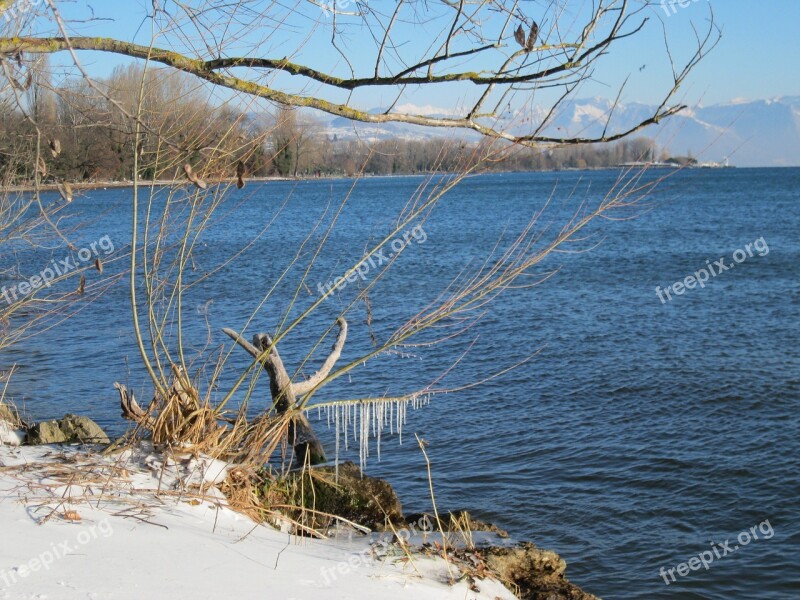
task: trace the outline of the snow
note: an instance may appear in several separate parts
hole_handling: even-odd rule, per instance
[[[326,540],[299,538],[256,523],[228,507],[220,492],[201,483],[218,480],[233,466],[207,458],[185,456],[168,461],[143,447],[105,457],[71,447],[4,447],[0,447],[0,520],[3,536],[0,552],[0,600],[31,599],[85,599],[108,600],[151,598],[267,598],[306,600],[378,598],[385,599],[511,599],[515,597],[496,580],[479,581],[480,593],[471,592],[464,581],[451,586],[447,582],[448,566],[442,559],[416,556],[410,561],[375,558],[365,537],[349,530]]]
[[[12,424],[0,418],[0,446],[8,445],[13,446],[19,446],[25,439],[25,433],[14,428]]]
[[[417,105],[408,102],[397,106],[396,105],[394,112],[404,114],[431,116],[453,117],[459,114],[457,107],[439,107],[428,104],[424,105]]]
[[[590,122],[605,122],[608,117],[608,110],[601,107],[588,104],[575,104],[572,121],[577,124],[583,123],[585,119]]]

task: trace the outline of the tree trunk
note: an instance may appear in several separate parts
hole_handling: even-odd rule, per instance
[[[258,334],[254,336],[254,345],[262,354],[266,349],[271,347],[270,351],[261,362],[270,379],[270,388],[273,404],[280,415],[296,407],[297,401],[290,378],[281,359],[276,347],[272,346],[272,340],[268,334]],[[299,464],[305,464],[307,460],[312,465],[323,463],[327,460],[323,447],[306,416],[298,411],[292,418],[289,433],[289,441],[293,447]]]

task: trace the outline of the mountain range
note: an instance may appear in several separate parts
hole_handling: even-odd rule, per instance
[[[728,103],[690,107],[656,125],[649,126],[634,135],[654,138],[659,146],[675,156],[691,155],[702,161],[730,162],[734,166],[800,166],[800,96],[785,96],[776,98],[750,101],[736,100]],[[577,135],[591,137],[600,136],[614,104],[604,97],[566,101],[542,134],[554,136]],[[453,137],[454,132],[437,128],[427,128],[400,123],[372,124],[358,123],[339,117],[317,116],[321,121],[325,133],[338,139],[352,139],[379,140],[395,138],[406,139],[425,139],[444,136]],[[614,109],[609,131],[623,131],[653,114],[655,107],[640,103],[618,104]],[[539,123],[548,114],[545,108],[534,108],[523,115],[510,113],[501,117],[502,127],[512,133],[521,134],[529,130],[530,122]],[[448,111],[431,106],[419,107],[407,104],[397,107],[396,111],[437,116],[447,115]],[[478,133],[466,130],[456,136],[466,139],[477,139]],[[383,112],[377,108],[370,112]]]

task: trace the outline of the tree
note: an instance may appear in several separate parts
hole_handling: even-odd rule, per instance
[[[569,99],[602,59],[620,41],[638,34],[653,13],[648,1],[602,0],[578,14],[582,26],[560,27],[558,5],[536,15],[524,12],[514,1],[478,0],[471,2],[399,2],[392,12],[363,6],[357,13],[337,13],[335,7],[322,15],[316,2],[301,3],[291,8],[249,0],[223,4],[202,0],[191,4],[153,5],[148,16],[154,24],[153,45],[141,45],[108,37],[72,37],[52,0],[47,0],[58,25],[59,35],[0,39],[0,53],[7,55],[23,52],[39,54],[63,51],[91,50],[118,54],[167,65],[213,84],[269,100],[285,106],[314,108],[336,116],[369,123],[400,122],[426,126],[471,129],[484,135],[531,146],[543,143],[576,144],[617,140],[681,111],[684,105],[671,103],[687,76],[716,42],[713,20],[683,65],[673,65],[673,75],[656,110],[626,130],[614,130],[609,113],[607,130],[595,139],[576,136],[555,137],[542,133],[560,105]],[[405,86],[431,86],[442,84],[472,86],[474,102],[446,117],[394,111],[372,112],[356,106],[352,99],[356,91],[373,88],[397,93],[399,99]],[[551,87],[562,90],[545,119],[539,122],[531,121],[524,133],[510,133],[497,120],[511,101]],[[312,43],[317,64],[291,61],[290,54],[277,59],[259,54],[272,43],[260,31],[272,31],[272,23],[285,23],[281,32],[288,47],[294,45],[296,54]],[[359,64],[372,64],[371,73],[356,75],[352,57],[347,57],[348,32],[358,29],[381,32],[369,55],[358,57]],[[294,92],[265,82],[263,74],[272,72],[294,76],[321,93]],[[207,40],[205,48],[191,54],[183,37],[194,31]],[[330,55],[341,55],[344,73],[323,71]],[[521,47],[513,37],[518,26],[535,35]],[[316,33],[313,37],[310,43],[305,33],[309,28]],[[345,102],[335,100],[343,90],[347,94]],[[422,23],[426,28],[412,26],[410,32],[407,23]],[[480,64],[480,72],[471,69]]]
[[[271,143],[273,155],[273,162],[279,175],[297,177],[299,172],[308,173],[312,168],[312,163],[314,148],[318,140],[315,137],[316,124],[310,118],[299,114],[299,110],[286,106],[280,106],[277,111],[275,117],[275,123],[271,130]]]
[[[68,52],[87,85],[102,99],[109,114],[112,151],[131,163],[134,181],[129,292],[136,340],[142,362],[155,388],[154,401],[145,412],[122,393],[122,403],[131,417],[166,442],[192,445],[198,450],[263,464],[285,440],[295,449],[309,408],[329,408],[344,425],[355,408],[359,409],[363,460],[371,422],[379,432],[387,414],[446,390],[435,381],[425,385],[412,382],[405,393],[389,397],[350,398],[312,403],[320,388],[382,354],[412,346],[457,341],[505,289],[535,286],[552,273],[539,271],[546,257],[581,242],[588,224],[617,213],[626,215],[655,183],[617,184],[605,195],[587,199],[556,228],[538,225],[542,212],[535,212],[516,238],[498,242],[497,252],[453,271],[458,274],[431,295],[429,304],[400,318],[389,333],[372,334],[373,348],[334,369],[338,354],[305,383],[300,374],[323,340],[350,314],[363,309],[371,328],[373,298],[399,256],[423,231],[437,204],[465,177],[514,156],[522,147],[548,150],[543,163],[566,147],[568,165],[587,166],[592,158],[585,145],[622,140],[684,108],[673,100],[690,73],[716,42],[713,18],[682,65],[674,64],[658,107],[629,128],[615,128],[612,106],[597,137],[547,133],[553,118],[620,41],[636,36],[648,22],[649,1],[600,0],[575,10],[567,23],[561,1],[536,9],[501,0],[417,2],[400,0],[388,10],[359,2],[357,12],[344,13],[310,0],[290,5],[243,0],[227,3],[205,1],[153,3],[142,9],[152,28],[149,43],[139,44],[106,36],[76,37],[52,0],[48,0],[50,23],[36,28],[37,34],[0,38],[4,65],[14,56]],[[246,347],[252,360],[235,382],[216,394],[225,360],[213,361],[206,355],[186,357],[184,294],[224,264],[193,275],[193,254],[227,192],[226,185],[207,186],[208,174],[228,174],[257,152],[264,140],[240,135],[242,116],[212,104],[212,96],[248,108],[263,99],[280,106],[271,137],[276,167],[282,174],[298,173],[308,137],[299,125],[296,110],[305,107],[364,123],[395,123],[479,132],[483,140],[466,150],[456,142],[438,146],[410,143],[409,168],[418,172],[449,171],[451,176],[424,181],[400,214],[374,236],[364,227],[364,253],[332,276],[332,286],[312,288],[317,257],[326,251],[347,196],[320,221],[308,224],[308,234],[297,247],[285,250],[294,257],[275,280],[266,282],[263,299],[231,334],[241,346],[244,332],[258,315],[275,324],[271,335],[260,334]],[[277,348],[334,294],[342,308],[294,372],[276,366]],[[76,50],[90,50],[139,59],[147,67],[116,88],[95,82],[81,64]],[[154,174],[174,174],[161,215],[149,211],[139,233],[140,169],[144,162]],[[396,149],[349,144],[344,171],[350,174],[386,169]],[[438,115],[401,103],[412,89],[421,97],[434,86],[446,87],[453,98],[465,98]],[[271,401],[255,420],[247,417],[248,402],[262,372],[269,377]],[[184,74],[167,93],[155,85],[164,74],[151,68],[153,62]],[[541,94],[549,94],[543,118],[506,118],[524,113]],[[392,246],[392,259],[365,274],[365,259]],[[388,108],[369,110],[370,90],[390,99]],[[214,370],[203,379],[193,365],[214,363]],[[635,145],[617,150],[641,155],[649,149]],[[234,412],[228,406],[239,392],[245,397]],[[279,37],[282,57],[268,55]],[[510,364],[487,376],[484,382],[516,366]],[[363,44],[363,31],[372,32],[373,46]],[[231,249],[231,261],[245,249]]]

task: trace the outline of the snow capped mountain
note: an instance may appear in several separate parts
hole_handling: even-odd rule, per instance
[[[736,166],[800,166],[800,96],[788,96],[771,99],[751,100],[738,99],[722,104],[690,107],[657,125],[652,125],[636,134],[654,138],[659,145],[675,155],[691,154],[703,161],[723,161],[727,159]],[[575,100],[564,104],[542,134],[557,137],[572,135],[592,137],[601,135],[611,114],[609,132],[626,130],[652,114],[654,107],[634,102],[613,107],[611,100],[601,98]],[[433,137],[452,137],[478,139],[476,132],[421,127],[401,123],[371,124],[355,123],[343,118],[317,117],[321,119],[326,134],[341,139],[359,138],[368,141],[396,138],[409,139],[427,139]],[[531,123],[538,125],[548,112],[535,106],[522,113],[507,114],[502,117],[508,131],[519,134],[529,131]],[[453,115],[452,109],[406,104],[395,108],[396,112],[446,117]]]

